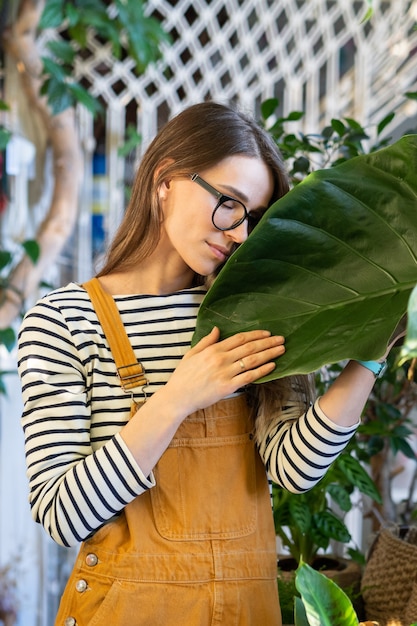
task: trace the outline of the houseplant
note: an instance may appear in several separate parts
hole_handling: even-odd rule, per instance
[[[295,599],[294,620],[295,626],[378,626],[378,622],[370,621],[360,622],[352,604],[349,599],[336,583],[301,561],[296,576],[296,585],[300,596]],[[416,626],[415,623],[406,626]]]

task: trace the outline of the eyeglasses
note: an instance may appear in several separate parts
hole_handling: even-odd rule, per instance
[[[217,190],[204,180],[196,173],[191,174],[191,180],[199,185],[211,194],[217,199],[217,203],[213,210],[212,217],[212,223],[218,230],[225,231],[235,229],[246,220],[248,220],[248,232],[250,232],[259,221],[261,216],[257,214],[249,213],[245,205],[240,201],[222,193]]]

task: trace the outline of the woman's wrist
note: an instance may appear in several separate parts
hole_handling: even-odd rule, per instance
[[[383,359],[379,361],[374,361],[372,360],[368,361],[356,360],[356,362],[373,373],[376,378],[381,378],[385,372],[387,367],[387,363],[386,359]]]

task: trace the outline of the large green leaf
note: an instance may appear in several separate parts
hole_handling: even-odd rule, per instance
[[[305,563],[301,563],[296,574],[296,587],[300,594],[304,605],[310,626],[358,626],[358,619],[351,602],[345,593],[338,587],[334,581],[328,578]]]
[[[286,353],[278,359],[275,371],[262,381],[299,373],[313,372],[324,365],[347,359],[374,359],[381,356],[396,325],[405,312],[410,294],[417,282],[417,135],[408,135],[393,145],[370,154],[359,156],[333,168],[314,172],[271,207],[248,239],[229,259],[205,297],[199,312],[193,345],[217,324],[223,338],[243,330],[263,328],[286,337]]]

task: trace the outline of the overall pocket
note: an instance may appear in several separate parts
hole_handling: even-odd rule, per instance
[[[251,435],[247,434],[225,437],[182,439],[174,439],[158,463],[155,469],[156,486],[151,490],[151,498],[156,527],[161,536],[169,540],[224,539],[242,537],[255,532],[257,516],[255,456],[257,454]]]

